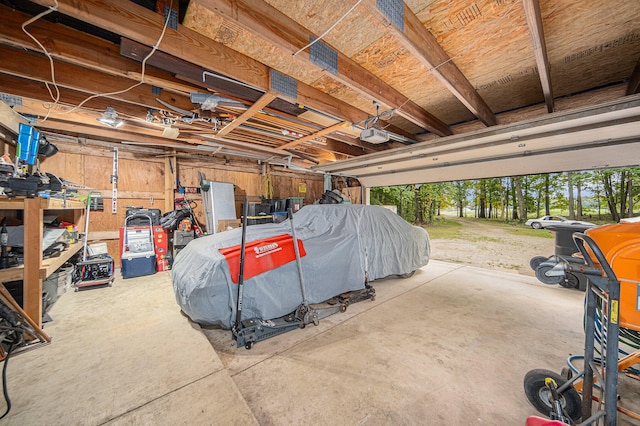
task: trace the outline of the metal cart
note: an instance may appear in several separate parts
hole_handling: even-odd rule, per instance
[[[640,259],[640,223],[621,228],[620,224],[591,229],[585,234],[575,233],[573,237],[583,259],[582,263],[564,261],[560,258],[555,266],[545,273],[549,276],[562,276],[569,272],[583,274],[588,278],[585,300],[585,357],[569,357],[570,368],[565,368],[560,375],[551,371],[538,369],[528,372],[524,379],[526,397],[537,410],[555,420],[570,424],[581,421],[581,425],[600,424],[616,426],[618,410],[638,420],[640,415],[617,406],[618,394],[618,373],[640,362],[640,349],[619,359],[619,341],[621,328],[626,332],[640,332],[640,289],[637,264]],[[572,362],[579,358],[583,358],[583,371],[576,370]],[[593,401],[598,404],[594,410]],[[601,357],[596,358],[596,351]]]

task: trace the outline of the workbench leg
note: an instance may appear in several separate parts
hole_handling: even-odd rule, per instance
[[[24,310],[37,326],[42,327],[42,288],[41,267],[42,263],[43,215],[40,198],[25,198],[24,219],[24,263],[23,292]]]

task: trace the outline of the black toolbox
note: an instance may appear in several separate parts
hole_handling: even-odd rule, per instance
[[[154,226],[160,225],[160,220],[162,215],[160,209],[155,209],[137,208],[133,207],[126,210],[127,226],[131,227],[138,226],[149,226],[149,219],[151,219],[151,225]]]

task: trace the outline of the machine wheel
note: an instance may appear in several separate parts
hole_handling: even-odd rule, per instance
[[[535,271],[538,266],[542,263],[548,259],[548,257],[542,256],[534,256],[530,261],[530,265],[531,269]]]
[[[551,378],[556,382],[559,387],[567,381],[562,376],[552,371],[541,369],[530,370],[525,376],[524,381],[524,389],[528,400],[540,413],[549,416],[553,409],[551,401],[551,393],[545,383],[546,378]],[[559,395],[561,406],[568,416],[575,421],[579,420],[581,416],[581,399],[575,388],[571,387]]]
[[[252,342],[248,342],[245,344],[245,348],[248,350],[251,350],[254,344],[254,342],[250,341]]]
[[[341,304],[340,307],[340,312],[346,312],[347,308],[347,305],[345,304]]]
[[[579,286],[579,278],[575,275],[570,273],[566,273],[565,277],[561,280],[559,284],[563,287],[568,288],[578,288]]]
[[[538,266],[535,270],[535,275],[538,279],[540,281],[545,284],[552,285],[557,284],[561,284],[559,283],[565,279],[561,276],[548,276],[544,274],[553,268],[552,266]]]
[[[542,224],[538,222],[533,222],[531,226],[532,226],[533,229],[540,229],[542,228]]]
[[[539,281],[545,284],[551,285],[560,284],[560,282],[564,280],[564,276],[547,276],[545,273],[549,271],[554,267],[550,266],[538,266],[535,270],[535,275]]]
[[[405,278],[404,279],[412,277],[415,274],[416,270],[413,270],[413,271],[406,273],[397,275],[401,278]]]

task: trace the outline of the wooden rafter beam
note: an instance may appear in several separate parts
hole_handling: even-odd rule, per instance
[[[264,91],[270,90],[269,83],[269,68],[263,64],[192,30],[178,24],[178,30],[168,30],[158,48],[160,51],[237,80]],[[65,14],[149,46],[155,45],[161,32],[164,22],[162,16],[126,0],[114,0],[107,2],[96,0],[58,0],[58,12]],[[346,121],[357,122],[367,119],[368,114],[317,89],[298,81],[297,102]],[[33,0],[33,2],[47,7],[53,6],[53,0]],[[201,74],[197,79],[202,80]]]
[[[523,0],[523,7],[525,15],[530,31],[537,68],[548,113],[554,112],[554,101],[551,83],[550,70],[546,47],[541,13],[540,9],[539,0]]]
[[[631,75],[629,81],[626,91],[625,95],[630,95],[640,93],[640,58],[637,62]]]
[[[42,43],[52,57],[57,61],[65,62],[115,76],[124,77],[136,82],[141,80],[141,66],[121,56],[118,52],[118,46],[108,41],[87,34],[63,25],[49,22],[42,18],[38,23],[27,27],[28,31]],[[0,5],[0,14],[3,18],[3,24],[0,28],[0,43],[19,49],[41,52],[41,48],[22,31],[21,25],[28,20],[31,16],[5,6]],[[145,82],[160,88],[183,95],[187,95],[196,88],[178,80],[172,74],[147,67],[145,74]]]
[[[224,136],[228,134],[241,125],[250,119],[259,111],[265,107],[270,103],[277,97],[275,93],[271,92],[267,92],[244,112],[238,117],[219,131],[216,135],[220,137]]]
[[[100,114],[93,114],[84,110],[79,110],[70,114],[65,113],[70,107],[63,108],[57,107],[50,115],[50,121],[63,121],[69,124],[73,123],[78,131],[83,130],[96,136],[110,138],[117,140],[124,139],[137,145],[180,149],[208,153],[199,149],[199,145],[209,146],[205,139],[200,139],[198,133],[203,131],[198,129],[190,130],[180,129],[180,139],[166,138],[162,136],[163,127],[150,125],[146,127],[140,127],[142,123],[130,122],[126,117],[129,105],[110,102],[120,113],[124,112],[125,125],[117,130],[110,129],[97,124],[95,120]],[[27,98],[44,95],[45,91],[41,84],[34,82],[20,79],[0,74],[0,93],[7,93],[22,97],[22,107],[17,107],[16,111],[43,116],[47,113],[43,100],[35,100]],[[318,157],[327,158],[329,153],[352,157],[362,155],[366,153],[364,149],[342,142],[328,139],[325,143],[314,148]],[[81,94],[62,89],[61,97],[63,101],[71,100],[71,105],[85,97]],[[237,141],[227,140],[226,144],[240,149],[247,150],[247,146]],[[87,103],[88,107],[101,105],[102,100],[93,100]],[[7,107],[9,117],[14,117],[17,121],[20,117]],[[68,127],[61,128],[62,124],[52,124],[59,130],[68,130]],[[51,125],[48,120],[40,123],[46,126]],[[17,132],[17,124],[14,131]],[[286,155],[285,151],[280,154]],[[278,152],[274,150],[269,153]]]
[[[264,1],[228,0],[197,0],[198,4],[234,23],[279,48],[292,53],[307,45],[309,41],[310,31]],[[338,62],[338,74],[326,73],[327,76],[353,89],[372,100],[376,100],[392,108],[398,108],[397,113],[413,123],[438,135],[442,136],[451,135],[451,131],[445,123],[426,111],[395,89],[340,52],[337,52]],[[297,57],[304,60],[306,66],[323,69],[311,61],[308,51],[301,51]]]
[[[207,75],[206,82],[202,82],[204,68],[195,64],[191,64],[163,52],[156,51],[146,64],[177,74],[176,78],[198,86],[225,94],[229,89],[229,83],[223,80],[216,79]],[[321,91],[299,83],[299,87],[297,103],[302,104],[336,117],[358,117],[356,121],[346,120],[356,122],[369,118],[369,115],[345,103],[340,101]],[[121,53],[132,59],[140,61],[152,49],[137,42],[123,38],[121,46]],[[413,140],[414,135],[387,122],[381,124],[389,131]],[[255,94],[256,89],[250,89],[236,84],[232,90],[240,89],[246,95],[252,93],[252,103],[259,98]],[[383,150],[403,146],[405,145],[397,142],[389,142],[383,147],[371,146],[375,150]],[[243,96],[236,94],[233,98],[248,100],[251,96]]]
[[[57,62],[54,67],[56,84],[61,87],[71,89],[91,95],[102,93],[106,94],[103,98],[113,99],[149,108],[163,108],[156,100],[157,98],[183,109],[190,109],[194,106],[188,97],[164,91],[158,95],[153,94],[151,85],[143,84],[122,93],[110,93],[114,92],[120,92],[132,86],[133,82],[126,78],[113,76],[67,63]],[[46,57],[2,45],[0,45],[0,57],[12,59],[0,62],[0,72],[5,74],[41,82],[52,82],[50,63]]]
[[[432,70],[433,74],[481,121],[489,127],[497,124],[495,116],[484,100],[440,45],[432,34],[424,26],[408,6],[404,3],[404,32],[400,31],[396,26],[389,22],[387,28],[400,40],[408,51]],[[369,10],[383,22],[389,21],[376,6],[376,0],[366,0]]]
[[[365,149],[361,147],[352,145],[335,139],[331,137],[328,137],[325,144],[321,145],[321,147],[334,153],[347,155],[350,157],[363,155],[367,153]]]
[[[78,75],[71,66],[75,65],[77,71],[86,69],[95,72],[102,71],[111,76],[130,80],[138,77],[139,66],[117,54],[113,44],[58,24],[43,21],[29,28],[39,39],[44,38],[44,44],[56,60],[56,67],[64,71],[63,75]],[[102,16],[98,18],[110,22],[104,26],[109,30],[115,21],[117,26],[127,29],[138,27],[140,23],[135,16],[139,12],[154,25],[147,25],[146,31],[132,32],[152,34],[146,38],[153,41],[158,36],[149,32],[156,29],[158,35],[163,25],[162,17],[152,13],[129,2],[123,1],[117,4],[94,2],[98,7],[90,8],[92,16]],[[300,83],[298,102],[339,117],[344,116],[359,120],[365,119],[368,115],[362,111],[308,86]],[[201,46],[200,40],[204,46],[200,48],[200,58],[206,58],[211,50],[209,45],[215,42],[195,36],[192,40],[188,29],[180,27],[177,36],[175,31],[167,30],[171,35],[163,40],[162,45],[167,44],[168,40],[174,39],[174,45],[168,49],[175,54],[184,48],[184,38],[188,45]],[[26,15],[4,8],[11,15],[13,24],[10,32],[5,25],[0,31],[4,41],[9,45],[31,50],[35,48],[30,40],[19,29],[12,28],[22,23]],[[147,76],[152,84],[180,93],[184,93],[192,87],[172,78],[172,74],[156,70],[150,73],[151,68],[147,67]],[[114,99],[96,98],[85,105],[91,108],[104,108],[104,104],[113,104],[118,111],[133,115],[140,102],[136,99],[122,99],[121,103]],[[326,146],[319,146],[317,150],[352,156],[359,155],[369,150],[377,150],[378,147],[364,149],[352,146],[353,144],[336,141],[328,141]],[[73,104],[86,98],[78,90],[86,89],[69,80],[72,89],[61,88],[66,102]],[[230,54],[231,61],[237,64],[246,59],[250,65],[238,68],[242,73],[247,69],[261,68],[261,64],[257,63],[249,58],[241,58],[235,61],[235,54]],[[91,124],[76,123],[78,131],[104,132],[104,129],[94,126],[91,119],[84,120]],[[31,86],[35,90],[43,90],[43,94],[38,96],[33,93],[11,91],[19,96],[29,96],[46,101],[43,97],[46,93],[42,87]],[[193,105],[183,95],[184,103],[175,102],[174,97],[166,101],[188,110]],[[38,76],[46,80],[47,70],[46,59],[39,55],[30,56],[39,59],[43,70],[42,74]],[[67,7],[73,9],[85,10],[82,2],[69,1]],[[68,121],[57,126],[71,132],[74,125]],[[245,150],[250,148],[251,144],[237,143],[233,145]],[[19,75],[32,78],[33,74],[20,74],[19,69],[9,75]],[[151,59],[167,53],[158,50]],[[189,64],[201,69],[209,69],[200,64]],[[209,64],[221,62],[208,60],[198,61]],[[141,138],[152,137],[148,134],[140,134]],[[224,145],[236,142],[229,138]],[[223,55],[230,52],[222,46]],[[35,85],[37,80],[32,80],[28,85]],[[155,105],[155,94],[153,100],[146,98]],[[238,78],[239,74],[232,74],[231,77]],[[284,153],[275,148],[274,153]],[[140,55],[140,61],[148,51]],[[190,56],[179,54],[183,58]],[[176,139],[167,139],[174,143]],[[198,139],[195,133],[192,138]],[[181,32],[189,33],[182,36]],[[127,105],[132,109],[127,111]],[[81,14],[90,12],[77,12]]]
[[[3,127],[9,129],[17,135],[19,132],[19,126],[22,122],[22,124],[27,124],[25,120],[21,117],[17,115],[15,111],[11,108],[4,102],[0,100],[0,129]]]
[[[0,92],[12,95],[31,99],[50,104],[51,100],[44,84],[33,80],[29,80],[0,73]],[[85,103],[83,108],[94,110],[103,110],[108,106],[115,108],[119,115],[126,116],[139,116],[145,111],[138,106],[123,102],[102,98],[95,98]],[[88,97],[86,94],[63,88],[60,88],[60,103],[67,106],[77,105]]]
[[[326,128],[318,131],[314,133],[303,137],[280,146],[280,149],[289,149],[295,146],[314,139],[320,137],[322,137],[335,131],[352,124],[348,122],[340,122]]]
[[[99,123],[96,119],[102,115],[85,109],[79,109],[72,112],[70,106],[57,105],[51,113],[42,101],[23,98],[21,106],[14,106],[14,110],[23,114],[27,114],[36,115],[42,117],[50,113],[48,120],[39,120],[36,124],[37,127],[44,127],[48,126],[50,121],[55,121],[68,123],[86,129],[93,129],[84,133],[96,135],[104,134],[104,131],[111,135],[115,135],[119,132],[134,133],[141,137],[154,138],[163,138],[163,128],[159,126],[155,127],[143,127],[130,120],[124,120],[124,124],[116,130]],[[170,138],[165,139],[170,140],[175,144],[176,139]],[[121,139],[126,137],[120,136]]]

